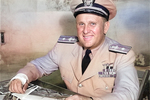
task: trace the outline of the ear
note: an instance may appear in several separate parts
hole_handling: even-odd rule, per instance
[[[104,24],[104,34],[106,34],[108,30],[110,25],[109,21],[106,21]]]

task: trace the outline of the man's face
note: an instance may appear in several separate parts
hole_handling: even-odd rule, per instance
[[[102,17],[92,14],[79,14],[76,18],[77,36],[78,34],[79,41],[82,46],[87,49],[92,49],[96,47],[102,43],[104,41],[105,35],[104,33],[106,33],[109,27],[109,22],[104,22],[104,19]]]

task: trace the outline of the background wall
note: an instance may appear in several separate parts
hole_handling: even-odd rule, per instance
[[[11,78],[14,74],[28,62],[31,60],[44,55],[54,46],[58,39],[60,35],[76,35],[75,20],[69,8],[70,0],[0,0],[0,31],[5,30],[5,44],[0,45],[0,81],[2,80]],[[110,21],[111,25],[107,35],[108,36],[118,41],[123,44],[132,46],[134,51],[135,51],[136,55],[141,54],[145,54],[148,59],[148,63],[149,65],[150,47],[150,28],[149,30],[150,24],[150,4],[149,0],[114,0],[118,10],[116,17]]]

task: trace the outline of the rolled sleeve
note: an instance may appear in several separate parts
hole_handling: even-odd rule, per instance
[[[38,70],[39,70],[42,75],[48,75],[52,73],[53,71],[58,70],[58,66],[57,61],[58,60],[57,57],[57,47],[55,44],[55,47],[46,55],[42,57],[36,59],[30,62],[31,63],[35,65]]]

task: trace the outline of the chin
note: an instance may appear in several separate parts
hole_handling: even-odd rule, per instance
[[[81,45],[85,48],[90,48],[92,45],[91,41],[87,41],[89,42],[83,40],[79,40]]]
[[[91,45],[83,45],[85,49],[86,48],[91,48]]]

